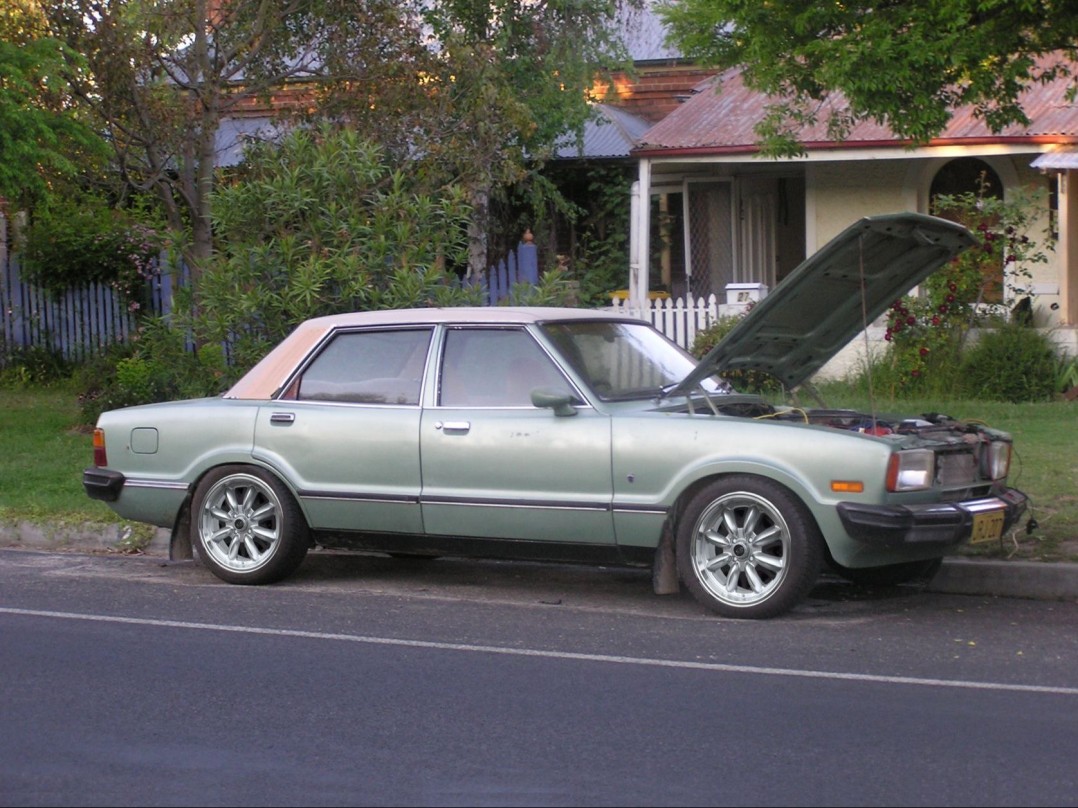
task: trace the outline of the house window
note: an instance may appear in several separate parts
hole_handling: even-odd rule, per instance
[[[964,224],[974,230],[979,222],[964,221],[961,211],[940,207],[936,199],[940,196],[955,196],[971,194],[976,197],[1003,199],[1003,184],[997,172],[986,162],[976,158],[966,157],[952,160],[941,167],[933,179],[930,189],[931,210],[935,215]],[[983,301],[989,303],[1003,303],[1004,277],[1004,268],[1001,256],[998,265],[994,264],[984,270],[985,279]],[[989,226],[995,223],[988,221]]]

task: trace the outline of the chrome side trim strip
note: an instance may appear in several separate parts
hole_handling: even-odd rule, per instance
[[[185,491],[189,489],[189,484],[184,482],[176,482],[126,477],[124,484],[125,487],[146,489],[156,489]]]
[[[437,505],[518,509],[534,509],[597,512],[611,512],[627,514],[665,516],[670,509],[662,506],[644,505],[615,505],[605,502],[578,502],[551,500],[511,500],[482,498],[372,494],[317,491],[299,491],[298,496],[303,499],[312,500],[413,505]]]
[[[548,510],[593,511],[605,512],[610,511],[612,506],[608,503],[596,502],[576,502],[531,500],[506,500],[478,498],[436,497],[421,497],[422,504],[520,509],[531,509],[540,508]]]

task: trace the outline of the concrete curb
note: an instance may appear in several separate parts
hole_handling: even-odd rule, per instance
[[[925,589],[930,592],[1065,601],[1078,600],[1078,563],[1054,563],[1013,560],[988,560],[957,558],[947,558]],[[106,525],[56,526],[22,522],[17,524],[0,524],[0,547],[60,551],[103,552],[118,553],[133,552],[125,546],[130,537],[130,528],[117,524]],[[149,543],[135,552],[145,555],[167,558],[169,550],[169,530],[156,529]]]
[[[1042,600],[1078,600],[1078,563],[1054,563],[1014,560],[981,560],[948,558],[925,588],[930,592],[1028,598]]]
[[[16,524],[0,524],[0,547],[61,551],[106,552],[120,553],[131,552],[129,544],[132,532],[130,527],[120,524],[49,525],[23,521]],[[137,551],[143,554],[168,557],[169,531],[165,529],[156,529],[149,543]]]

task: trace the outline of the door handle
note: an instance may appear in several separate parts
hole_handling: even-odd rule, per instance
[[[466,421],[447,421],[445,422],[439,421],[434,424],[435,429],[443,430],[443,432],[468,432],[470,429],[470,422]]]
[[[290,412],[273,412],[270,417],[270,424],[287,425],[291,425],[295,420],[295,414]]]

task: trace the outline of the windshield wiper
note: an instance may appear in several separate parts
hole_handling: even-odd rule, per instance
[[[682,383],[678,381],[659,387],[657,399],[661,400],[666,397],[669,393]]]

